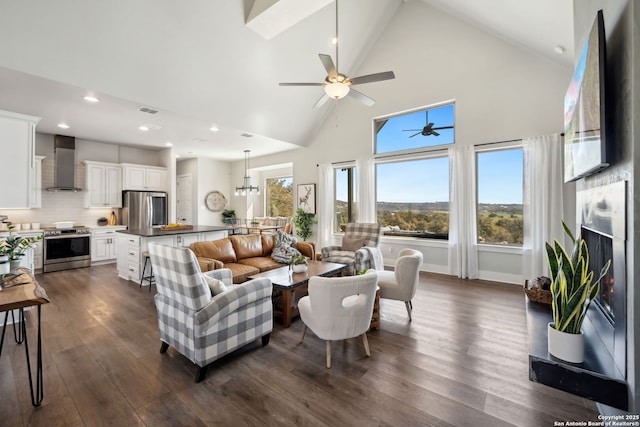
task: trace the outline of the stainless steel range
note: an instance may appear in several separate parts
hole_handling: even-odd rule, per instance
[[[90,247],[90,229],[83,226],[76,226],[67,228],[44,228],[44,250],[43,271],[44,273],[83,267],[89,267],[91,264]]]

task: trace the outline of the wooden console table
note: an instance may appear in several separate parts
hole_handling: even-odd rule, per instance
[[[49,303],[49,299],[44,290],[38,283],[28,269],[20,268],[14,272],[1,276],[0,303],[0,312],[6,312],[0,342],[0,357],[2,352],[9,313],[13,320],[14,337],[17,344],[24,343],[31,396],[32,405],[36,407],[41,405],[43,398],[42,352],[41,329],[41,308],[43,304]],[[37,306],[37,336],[36,389],[34,393],[27,332],[25,321],[24,308]],[[17,332],[13,310],[19,310]]]

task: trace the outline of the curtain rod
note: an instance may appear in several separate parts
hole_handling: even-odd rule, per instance
[[[523,138],[516,138],[518,139],[505,140],[501,141],[484,143],[478,144],[474,144],[474,147],[486,146],[488,145],[501,144],[513,142],[523,141]],[[560,136],[564,137],[564,132],[563,132],[559,134],[561,135]]]
[[[522,141],[522,137],[517,139],[505,140],[501,141],[491,142],[478,144],[474,144],[474,147],[486,146],[489,145],[502,144],[506,143]]]

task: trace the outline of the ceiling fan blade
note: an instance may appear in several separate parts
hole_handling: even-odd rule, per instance
[[[326,85],[326,83],[279,83],[279,86],[322,86]]]
[[[438,129],[436,130],[445,129],[452,129],[455,127],[453,126],[442,126],[444,127],[439,127],[431,128],[435,130]]]
[[[408,137],[411,138],[412,138],[416,136],[417,135],[421,134],[421,132],[418,132],[410,136]]]
[[[360,92],[351,88],[348,94],[350,96],[356,99],[361,102],[367,106],[371,106],[375,104],[375,100]]]
[[[431,133],[432,135],[436,136],[436,137],[440,135],[438,132],[432,130]]]
[[[375,82],[393,79],[396,77],[393,71],[384,72],[378,73],[357,77],[350,79],[352,85],[367,83]]]
[[[313,108],[319,108],[323,106],[330,98],[325,94],[323,92],[323,94],[314,105]]]
[[[335,75],[337,74],[337,70],[333,61],[330,55],[323,54],[319,54],[320,59],[323,65],[329,76]]]
[[[421,133],[422,129],[411,129],[409,130],[401,130],[404,131],[409,131],[413,132],[420,131]]]

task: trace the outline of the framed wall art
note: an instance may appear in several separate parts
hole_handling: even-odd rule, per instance
[[[297,207],[302,209],[308,213],[316,213],[315,184],[301,184],[297,186],[297,194],[298,202]]]

